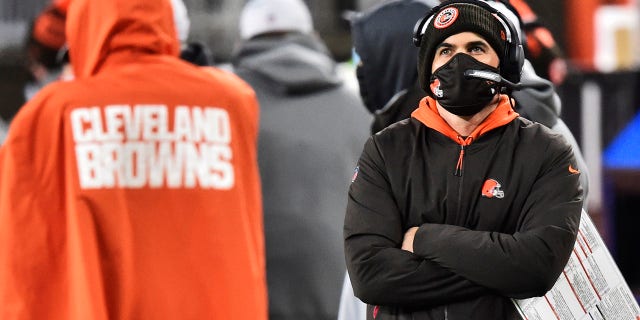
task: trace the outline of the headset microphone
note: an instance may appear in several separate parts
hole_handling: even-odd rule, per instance
[[[474,78],[487,80],[502,84],[512,90],[520,90],[522,87],[520,83],[514,83],[503,78],[500,74],[493,72],[481,70],[470,69],[465,71],[464,76],[470,78]]]

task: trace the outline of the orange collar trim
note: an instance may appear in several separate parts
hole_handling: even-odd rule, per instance
[[[461,137],[440,115],[437,109],[435,99],[428,97],[423,98],[420,102],[418,108],[410,115],[425,125],[437,131],[450,138],[457,143],[465,146],[470,144],[484,134],[494,129],[505,125],[509,123],[520,115],[512,109],[508,95],[500,95],[500,100],[496,109],[466,138]]]

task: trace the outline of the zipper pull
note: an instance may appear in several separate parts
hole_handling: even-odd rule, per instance
[[[465,145],[460,145],[461,149],[460,150],[458,161],[455,170],[454,175],[457,176],[461,177],[462,175],[463,164],[465,149]]]

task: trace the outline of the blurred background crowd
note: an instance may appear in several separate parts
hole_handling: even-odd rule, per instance
[[[562,101],[562,118],[571,130],[582,150],[590,173],[590,188],[587,208],[619,266],[636,295],[640,294],[640,239],[636,235],[636,227],[640,226],[640,5],[637,0],[539,0],[528,2],[530,11],[521,12],[531,60],[538,74],[554,83]],[[49,8],[50,0],[3,0],[0,4],[0,98],[0,125],[6,125],[32,93],[38,90],[40,84],[48,82],[47,77],[59,77],[60,69],[65,60],[63,17]],[[188,40],[192,45],[191,53],[198,56],[202,64],[229,65],[241,38],[238,26],[245,1],[219,0],[184,0],[190,25]],[[350,17],[385,1],[379,0],[305,0],[312,15],[315,29],[330,50],[332,56],[341,63],[342,77],[357,90],[355,67],[353,60]]]

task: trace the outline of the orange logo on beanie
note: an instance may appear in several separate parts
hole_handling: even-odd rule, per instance
[[[459,13],[457,8],[453,7],[448,7],[450,8],[446,8],[439,13],[434,20],[434,27],[438,29],[443,29],[448,27],[455,22],[457,18]]]

